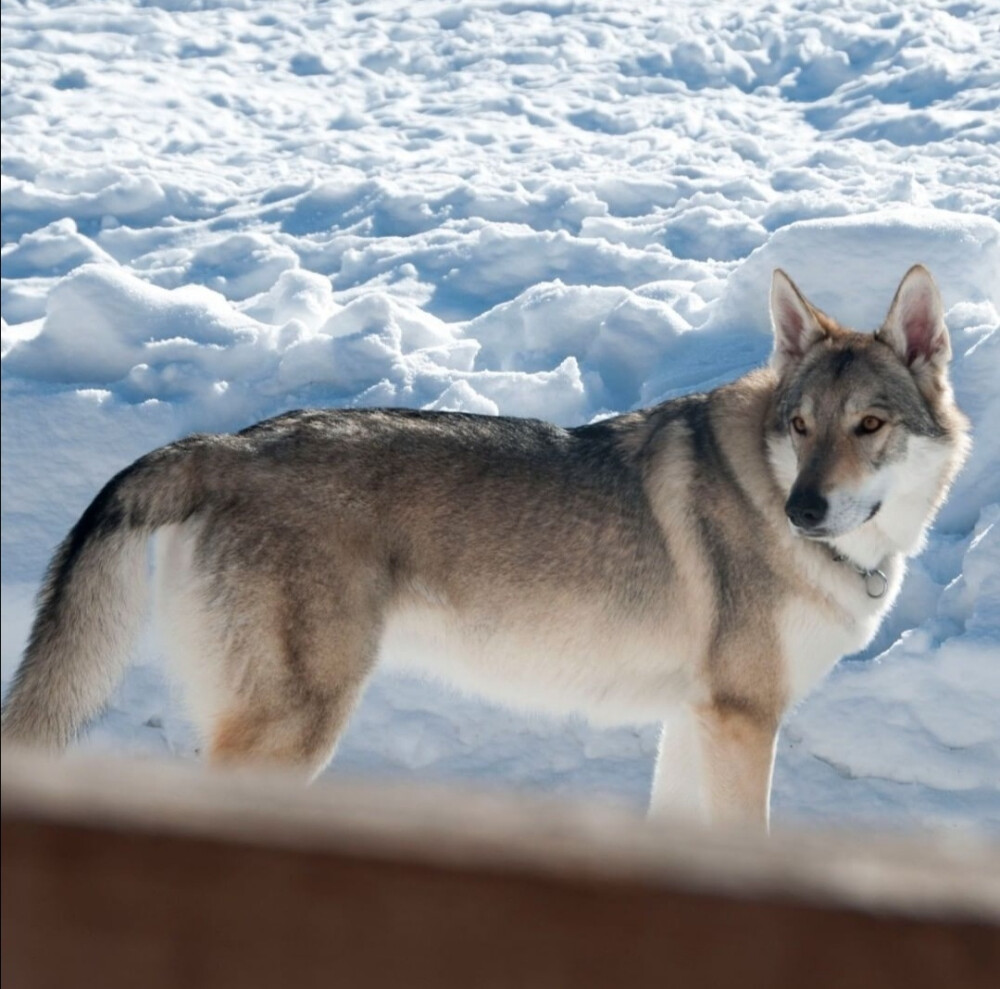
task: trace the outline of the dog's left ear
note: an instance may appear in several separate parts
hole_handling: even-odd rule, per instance
[[[942,300],[934,279],[923,265],[917,264],[908,271],[899,286],[885,321],[875,336],[890,347],[918,379],[939,376],[945,372],[951,356],[950,338],[944,321]]]

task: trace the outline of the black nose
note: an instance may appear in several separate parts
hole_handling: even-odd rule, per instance
[[[813,529],[820,525],[826,516],[828,509],[828,501],[815,489],[807,489],[797,490],[793,489],[785,505],[785,510],[788,517],[794,525],[802,529]]]

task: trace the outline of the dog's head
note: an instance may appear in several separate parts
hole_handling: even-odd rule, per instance
[[[779,377],[768,453],[786,499],[785,510],[795,534],[833,543],[864,528],[890,551],[912,552],[920,543],[926,526],[946,494],[947,487],[965,456],[967,423],[955,405],[947,375],[951,349],[938,288],[927,269],[917,264],[903,278],[883,324],[873,335],[846,330],[807,301],[783,271],[774,271],[771,293],[771,313],[775,336],[771,365]]]

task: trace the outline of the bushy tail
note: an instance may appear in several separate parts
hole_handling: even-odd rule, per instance
[[[36,615],[23,660],[16,674],[2,714],[2,740],[61,751],[85,723],[102,710],[125,671],[146,609],[147,591],[146,547],[149,535],[160,526],[184,520],[196,510],[198,485],[190,451],[202,438],[198,437],[150,453],[116,476],[99,493],[55,553],[39,595]]]

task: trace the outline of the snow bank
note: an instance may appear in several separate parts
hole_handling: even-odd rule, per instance
[[[776,231],[764,246],[754,252],[732,274],[705,327],[738,325],[769,335],[770,329],[766,294],[760,291],[775,267],[785,268],[810,300],[847,325],[866,331],[878,327],[884,318],[896,287],[908,268],[919,262],[927,265],[939,283],[946,311],[962,304],[962,316],[974,307],[978,326],[995,327],[1000,319],[1000,223],[988,217],[902,206],[871,213],[794,222]]]

